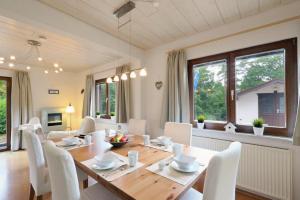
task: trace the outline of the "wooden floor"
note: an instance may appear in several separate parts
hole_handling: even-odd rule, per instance
[[[29,196],[29,173],[27,155],[25,151],[21,151],[17,152],[0,152],[0,200],[27,200]],[[251,195],[246,194],[237,192],[237,200],[257,200],[262,198],[251,197]],[[51,195],[46,195],[44,199],[49,200],[51,199]],[[89,182],[93,182],[91,179]]]

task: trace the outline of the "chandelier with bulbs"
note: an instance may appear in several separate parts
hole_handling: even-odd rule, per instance
[[[21,62],[17,60],[16,56],[15,55],[11,55],[7,58],[3,57],[0,57],[0,64],[8,63],[7,64],[9,68],[11,68],[15,67],[17,65],[24,65],[23,63],[30,59],[35,59],[44,66],[44,73],[47,74],[51,71],[48,69],[46,64],[42,56],[41,55],[39,48],[42,44],[40,41],[34,40],[27,40],[27,43],[30,47],[29,51],[27,53],[24,57]],[[53,72],[57,74],[63,72],[63,68],[61,67],[60,67],[59,63],[55,62],[53,64]],[[26,67],[27,70],[30,70],[32,66],[28,65]],[[45,37],[40,35],[40,39],[42,37],[45,39]]]
[[[121,27],[126,24],[129,23],[130,23],[129,43],[130,46],[129,51],[129,55],[131,55],[131,22],[131,16],[130,14],[130,19],[126,22],[124,24],[120,25],[119,20],[121,17],[125,15],[131,11],[135,8],[135,4],[134,1],[137,2],[139,1],[140,2],[152,3],[154,7],[158,7],[159,5],[158,1],[154,0],[130,0],[124,4],[112,13],[118,18],[118,32],[119,32]],[[128,75],[129,73],[129,78],[134,79],[137,77],[137,72],[139,72],[139,74],[142,78],[143,77],[147,76],[147,72],[145,68],[138,68],[140,69],[135,69],[128,72],[122,73],[123,74],[118,74],[113,77],[108,77],[106,80],[107,83],[117,82],[121,80],[128,80]]]

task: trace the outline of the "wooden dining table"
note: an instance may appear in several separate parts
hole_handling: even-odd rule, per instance
[[[139,162],[143,163],[144,165],[136,170],[117,179],[110,182],[100,176],[92,169],[83,164],[82,162],[93,158],[100,153],[103,153],[103,139],[93,136],[91,145],[69,150],[74,159],[76,166],[110,191],[118,196],[122,199],[126,199],[131,200],[135,199],[140,200],[166,200],[177,199],[195,184],[202,174],[201,174],[190,183],[186,185],[182,185],[148,170],[145,168],[155,163],[172,155],[172,153],[165,151],[149,147],[143,145],[142,136],[131,136],[127,144],[119,148],[111,148],[111,151],[126,157],[129,150],[135,150],[139,152]],[[184,150],[186,154],[194,156],[206,167],[209,161],[216,152],[200,148],[188,146],[185,146]]]

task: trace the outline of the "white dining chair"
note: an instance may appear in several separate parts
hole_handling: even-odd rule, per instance
[[[145,135],[146,133],[146,120],[134,119],[130,119],[128,125],[128,132],[129,134],[138,135]]]
[[[238,169],[241,151],[241,146],[242,146],[240,142],[234,142],[230,144],[229,148],[223,151],[216,154],[210,161],[208,166],[204,184],[204,188],[203,195],[199,192],[194,189],[188,190],[179,200],[202,200],[200,199],[207,200],[235,200],[235,192]]]
[[[83,134],[87,134],[95,132],[96,128],[95,127],[95,121],[93,117],[87,116],[82,120],[81,125],[79,130],[67,131],[50,131],[48,134],[48,139],[60,138],[70,136],[70,135],[73,136]]]
[[[41,143],[37,135],[29,130],[25,130],[23,135],[26,147],[26,149],[29,161],[30,186],[30,195],[29,199],[31,200],[34,199],[34,195],[36,195],[38,200],[42,199],[43,195],[50,192],[51,191],[50,182],[49,176],[44,157]]]
[[[172,141],[178,143],[185,144],[190,146],[191,145],[192,131],[192,125],[187,123],[186,123],[167,122],[166,122],[164,130],[164,135],[172,138]]]
[[[47,141],[45,144],[45,150],[48,163],[49,167],[49,172],[51,181],[52,193],[52,199],[55,200],[114,200],[118,200],[120,199],[101,185],[99,184],[95,184],[80,192],[79,185],[77,179],[77,175],[75,166],[74,161],[70,153],[63,149],[57,148],[52,141]]]

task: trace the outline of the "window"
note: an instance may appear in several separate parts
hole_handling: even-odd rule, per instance
[[[224,130],[224,125],[230,121],[236,124],[239,132],[252,132],[252,121],[259,117],[264,119],[266,128],[265,129],[266,134],[285,136],[291,136],[294,128],[296,115],[298,94],[297,73],[297,41],[295,38],[277,42],[239,50],[198,59],[189,60],[189,81],[190,95],[191,121],[195,120],[198,115],[204,115],[207,119],[206,124],[206,128]]]
[[[104,115],[109,116],[114,115],[115,111],[115,98],[116,84],[114,83],[109,83],[111,84],[106,83],[106,79],[96,80],[95,90],[96,88],[95,95],[95,104],[96,112],[99,113],[101,114],[99,115]]]

